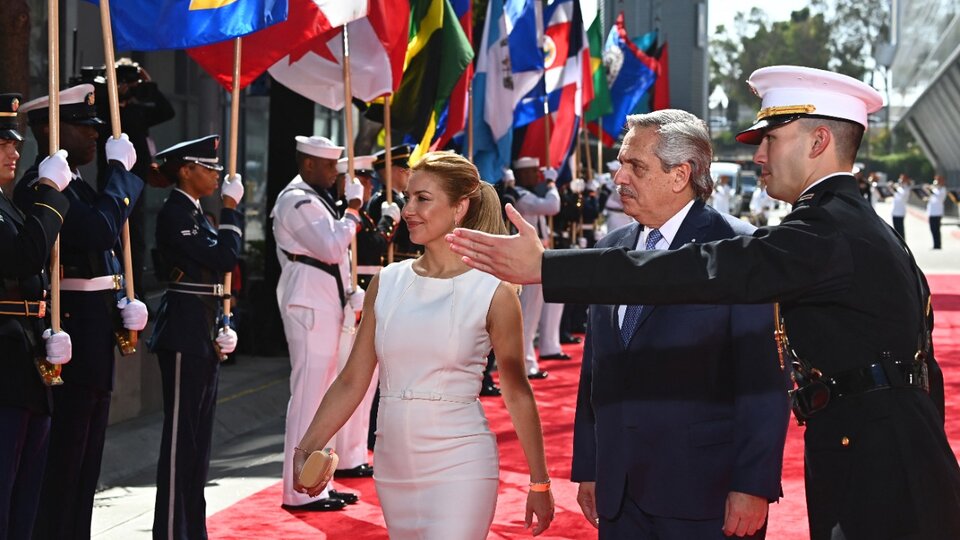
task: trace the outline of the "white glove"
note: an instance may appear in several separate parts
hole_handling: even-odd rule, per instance
[[[229,175],[225,178],[221,188],[222,197],[230,197],[239,205],[244,193],[244,189],[242,181],[242,177],[239,173],[233,175]]]
[[[146,305],[142,302],[135,299],[130,301],[125,297],[118,302],[117,306],[121,311],[121,317],[124,328],[135,331],[140,331],[144,329],[147,323],[148,317],[148,313]]]
[[[599,184],[596,179],[592,179],[585,184],[585,189],[588,191],[593,191],[595,192],[599,190]]]
[[[54,334],[51,329],[46,329],[41,336],[45,343],[47,359],[51,364],[58,365],[68,363],[72,356],[72,342],[68,333],[61,331]]]
[[[68,152],[62,149],[42,160],[39,166],[39,177],[48,179],[56,185],[58,190],[62,192],[69,184],[72,178],[72,174],[67,160]]]
[[[558,171],[551,167],[547,167],[544,171],[543,176],[546,181],[556,181],[558,177]]]
[[[398,205],[394,202],[389,203],[385,201],[381,204],[381,211],[382,215],[388,217],[392,219],[394,223],[398,222],[400,217],[401,211]]]
[[[348,202],[355,200],[359,200],[362,204],[363,200],[363,186],[356,177],[352,182],[345,183],[344,190],[344,195]]]
[[[348,298],[348,302],[353,311],[362,311],[364,303],[365,297],[365,292],[362,288],[358,287],[356,290],[350,293]]]
[[[112,136],[106,141],[105,148],[106,156],[108,161],[117,161],[121,163],[127,171],[130,171],[137,161],[136,151],[127,134],[121,133],[120,138],[116,139]]]
[[[221,328],[215,340],[215,341],[219,347],[222,354],[229,354],[235,351],[238,340],[237,333],[232,328],[228,327],[226,328]]]
[[[586,184],[583,179],[578,178],[571,181],[569,188],[571,192],[580,194],[584,191]]]

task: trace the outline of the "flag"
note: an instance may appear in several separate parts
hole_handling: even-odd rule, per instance
[[[589,70],[589,50],[578,3],[574,0],[556,0],[545,9],[544,16],[546,23],[544,44],[545,58],[544,84],[550,117],[549,164],[546,159],[546,127],[547,117],[542,116],[527,125],[518,155],[539,157],[543,164],[558,169],[562,167],[575,139],[583,111],[583,103],[592,100],[594,92]]]
[[[656,75],[659,70],[659,63],[656,59],[658,36],[658,30],[654,30],[642,35],[633,37],[632,41],[635,45],[637,49],[643,52],[655,62],[650,66]],[[634,107],[630,114],[642,114],[651,112],[653,109],[654,90],[656,86],[656,80],[648,89]]]
[[[366,16],[368,9],[368,0],[289,0],[289,16],[286,21],[244,38],[241,57],[240,88],[245,87],[279,61],[289,55],[299,58],[318,47],[313,40],[326,36],[327,41],[339,34],[339,27],[353,20]],[[234,47],[232,42],[222,42],[212,45],[190,49],[188,53],[211,77],[228,90],[232,89],[234,58]],[[325,51],[320,54],[332,54]]]
[[[501,180],[503,167],[510,167],[513,131],[514,113],[521,98],[541,82],[544,60],[541,42],[543,32],[539,0],[489,0],[486,20],[473,83],[474,146],[475,150],[473,160],[484,180],[495,182]]]
[[[409,40],[404,65],[404,73],[397,92],[393,95],[391,116],[392,128],[404,133],[412,140],[419,143],[410,160],[414,164],[429,148],[434,136],[439,116],[458,81],[473,59],[473,50],[448,0],[411,0]]]
[[[473,76],[473,64],[470,63],[457,82],[451,95],[438,120],[436,132],[431,148],[433,150],[444,148],[453,138],[457,134],[464,130],[467,120],[468,92]],[[449,0],[469,43],[473,42],[472,0]]]
[[[122,51],[132,50],[143,51],[190,48],[223,41],[253,33],[286,20],[288,15],[288,0],[116,0],[110,3],[111,21],[115,49]],[[99,4],[98,0],[86,0],[94,4]]]
[[[388,0],[370,0],[366,17],[347,23],[350,52],[351,91],[354,97],[366,102],[394,91],[400,84],[409,30],[409,5],[405,2],[392,2]],[[344,107],[343,52],[342,26],[331,32],[321,34],[281,59],[268,70],[271,76],[286,87],[328,108],[338,110]]]
[[[658,110],[670,108],[670,99],[669,76],[668,67],[669,63],[668,56],[668,45],[665,41],[657,52],[655,56],[657,60],[656,81],[654,86],[652,106],[653,110]]]
[[[655,81],[656,60],[645,53],[628,37],[624,24],[624,18],[622,13],[617,17],[615,25],[611,30],[605,45],[604,56],[604,63],[608,71],[608,75],[612,112],[601,118],[602,130],[597,131],[597,125],[591,125],[591,132],[602,139],[604,145],[611,146],[618,140],[626,122],[626,116],[632,113],[636,105]]]
[[[584,122],[594,122],[602,116],[612,112],[609,90],[607,83],[607,72],[603,63],[603,22],[599,14],[599,6],[597,0],[581,0],[580,4],[583,21],[583,25],[586,30],[587,39],[590,57],[589,63],[594,92],[594,98],[584,112]]]

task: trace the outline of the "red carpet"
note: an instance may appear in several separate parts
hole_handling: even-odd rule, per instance
[[[388,538],[371,479],[344,480],[340,485],[361,495],[361,502],[337,513],[291,513],[280,508],[281,492],[280,482],[210,517],[207,526],[211,539],[258,539],[262,538],[371,540]],[[566,352],[575,356],[575,361],[544,362],[541,367],[550,371],[550,378],[532,382],[542,418],[548,462],[557,504],[556,519],[541,539],[573,539],[596,538],[595,530],[586,523],[576,502],[576,485],[569,482],[572,428],[579,371],[580,346],[567,346]],[[502,400],[498,398],[482,398],[491,427],[497,433],[501,459],[501,488],[495,519],[489,539],[529,538],[530,532],[523,529],[523,515],[528,475],[522,453]],[[955,450],[960,449],[960,361],[960,276],[928,276],[934,295],[936,322],[934,337],[937,356],[945,374],[947,402],[947,433]],[[779,540],[802,540],[808,538],[803,485],[802,429],[791,420],[784,461],[783,478],[784,499],[771,507],[767,538]]]

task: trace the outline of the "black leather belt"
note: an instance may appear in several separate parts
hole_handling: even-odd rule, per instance
[[[290,261],[305,264],[321,270],[331,275],[335,279],[342,308],[346,303],[346,298],[342,281],[338,265],[334,264],[325,263],[319,260],[306,255],[297,254],[293,254],[281,249],[284,254]]]
[[[200,283],[178,282],[172,282],[168,284],[168,291],[182,293],[223,298],[229,298],[229,293],[225,292],[223,284],[219,283],[212,284]]]
[[[46,313],[46,301],[0,301],[0,316],[44,318]]]
[[[830,377],[823,377],[823,380],[831,390],[832,397],[839,397],[864,393],[877,390],[900,386],[916,387],[926,389],[926,378],[924,374],[924,367],[922,363],[910,361],[911,362],[892,362],[902,376],[903,384],[894,384],[890,379],[881,363],[875,363],[862,368],[856,368],[845,371]]]

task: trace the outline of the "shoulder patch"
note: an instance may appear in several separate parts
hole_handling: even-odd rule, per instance
[[[301,206],[305,204],[309,204],[311,201],[311,199],[302,199],[304,200],[297,201],[294,206],[294,209],[298,209]]]

